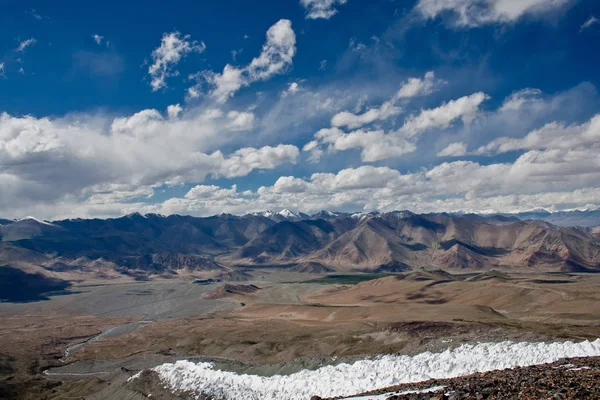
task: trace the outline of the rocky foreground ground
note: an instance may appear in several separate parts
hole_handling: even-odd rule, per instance
[[[510,399],[547,399],[556,400],[571,399],[576,400],[591,399],[596,400],[600,399],[600,357],[566,359],[549,364],[487,372],[451,379],[436,379],[416,384],[406,384],[370,392],[364,395],[378,395],[390,393],[385,400],[445,400],[474,399],[478,400],[489,399],[497,400]],[[420,390],[442,386],[441,390],[425,393],[399,394],[411,390]],[[325,400],[315,395],[311,400]]]

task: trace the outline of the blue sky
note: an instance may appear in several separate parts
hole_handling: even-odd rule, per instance
[[[7,2],[0,20],[0,214],[5,217],[36,216],[49,219],[122,215],[133,211],[201,215],[229,212],[238,214],[268,208],[311,212],[323,209],[350,211],[409,209],[422,212],[441,211],[510,212],[542,207],[557,210],[600,206],[600,68],[600,4],[592,0],[372,0],[288,0],[256,2],[225,0],[221,1],[123,2]]]

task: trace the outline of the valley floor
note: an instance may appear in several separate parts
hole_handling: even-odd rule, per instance
[[[268,270],[253,270],[251,281],[205,284],[179,280],[155,281],[113,285],[76,286],[71,294],[56,296],[42,302],[0,303],[0,398],[84,398],[89,399],[112,398],[115,390],[121,390],[119,398],[144,398],[138,389],[126,379],[141,370],[182,359],[214,362],[217,369],[263,376],[292,373],[361,359],[368,355],[385,354],[413,355],[426,351],[437,352],[466,343],[498,342],[506,340],[534,342],[595,339],[600,337],[600,309],[594,305],[600,300],[600,276],[592,274],[495,273],[462,275],[423,271],[348,284],[335,279],[314,280],[320,276]],[[249,284],[261,288],[255,291],[243,290]],[[165,392],[162,398],[178,398],[173,393]]]

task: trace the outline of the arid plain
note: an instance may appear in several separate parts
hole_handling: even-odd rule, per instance
[[[190,279],[178,279],[74,286],[66,293],[38,302],[0,304],[1,395],[10,398],[144,398],[151,390],[154,397],[177,398],[175,394],[166,392],[155,382],[127,383],[127,378],[142,369],[183,358],[215,361],[218,368],[263,375],[292,372],[377,354],[415,354],[426,350],[438,351],[464,343],[507,340],[587,339],[600,337],[600,310],[596,305],[600,299],[600,276],[595,274],[561,273],[530,273],[515,271],[472,273],[421,270],[399,274],[326,275],[255,269],[246,271],[241,281],[215,282]]]

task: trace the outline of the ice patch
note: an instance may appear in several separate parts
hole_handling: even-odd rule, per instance
[[[134,375],[129,377],[127,380],[128,383],[134,380],[139,378],[141,375],[143,371],[141,371],[139,372]]]
[[[423,381],[430,379],[452,378],[479,372],[554,362],[562,358],[571,357],[600,356],[600,338],[595,341],[550,343],[518,343],[508,342],[465,345],[439,353],[426,352],[413,356],[402,356],[386,355],[374,359],[358,361],[352,364],[343,364],[323,367],[315,371],[305,370],[286,376],[279,375],[268,377],[249,375],[240,375],[233,372],[216,370],[212,363],[194,363],[186,360],[174,363],[164,364],[154,368],[166,385],[173,390],[188,391],[200,394],[204,393],[228,400],[307,400],[313,395],[325,397],[348,396],[400,384]]]

